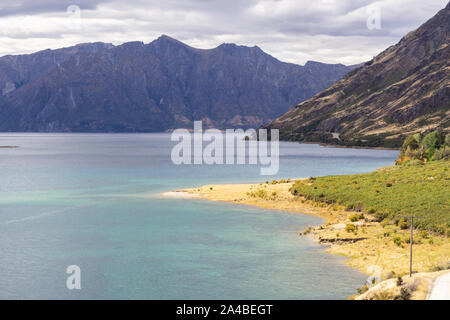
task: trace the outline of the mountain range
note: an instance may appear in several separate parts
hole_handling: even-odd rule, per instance
[[[341,78],[355,67],[338,64],[327,64],[309,61],[303,66],[282,62],[264,52],[258,47],[249,47],[232,44],[223,44],[213,49],[206,50],[194,48],[167,36],[162,36],[151,43],[131,42],[116,46],[105,43],[89,43],[61,49],[41,51],[33,54],[4,56],[0,58],[0,131],[49,132],[156,132],[191,126],[194,120],[203,120],[205,127],[229,128],[238,127],[258,127],[280,116],[296,103],[306,100]]]
[[[320,142],[341,145],[376,147],[399,147],[406,136],[438,129],[445,133],[450,131],[450,4],[416,30],[409,33],[395,45],[388,48],[369,62],[350,72],[342,79],[310,99],[299,104],[282,116],[265,126],[267,128],[279,128],[282,140]]]

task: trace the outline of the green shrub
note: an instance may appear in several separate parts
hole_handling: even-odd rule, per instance
[[[436,131],[428,133],[422,140],[419,133],[412,136],[408,136],[404,141],[399,158],[403,160],[406,157],[413,160],[398,163],[409,166],[419,164],[416,160],[424,160],[431,161],[445,159],[450,159],[450,135],[446,134],[445,138],[441,136],[439,132]]]
[[[438,150],[441,144],[441,138],[438,132],[434,131],[426,135],[423,139],[421,143],[421,145],[424,151],[424,157],[429,160],[434,160],[434,154],[437,148]]]
[[[391,221],[387,220],[383,220],[381,223],[381,226],[384,228],[391,224]]]
[[[351,233],[357,232],[356,231],[357,229],[355,225],[351,224],[347,224],[345,228],[346,232]]]
[[[349,218],[351,222],[354,222],[364,219],[364,215],[362,214],[355,214],[349,217]]]
[[[444,146],[450,147],[450,134],[447,134],[444,139]]]
[[[403,218],[399,220],[397,224],[398,227],[403,230],[408,229],[408,224],[404,218]]]
[[[420,134],[416,134],[414,135],[408,136],[405,140],[402,147],[402,150],[407,150],[408,148],[411,150],[415,150],[419,149],[420,145]]]
[[[387,212],[377,212],[375,215],[376,221],[381,222],[385,220],[389,215]]]
[[[401,246],[402,242],[401,238],[398,236],[394,237],[393,240],[394,244],[398,245],[396,246]]]
[[[444,160],[442,159],[449,160],[450,158],[450,147],[446,146],[444,146],[439,149],[435,151],[434,156],[434,160]]]
[[[420,237],[424,239],[428,239],[429,237],[429,235],[427,231],[425,230],[421,230],[419,234]]]

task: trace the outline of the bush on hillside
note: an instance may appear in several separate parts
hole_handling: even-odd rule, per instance
[[[407,137],[403,143],[397,164],[404,164],[411,165],[410,161],[414,160],[427,161],[431,161],[445,159],[450,159],[450,134],[447,134],[445,137],[436,131],[426,134],[422,139],[420,134],[415,134]]]

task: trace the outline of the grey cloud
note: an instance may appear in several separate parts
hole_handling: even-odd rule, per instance
[[[16,8],[0,4],[0,15],[5,16],[1,20],[24,15],[42,16],[43,24],[36,26],[25,32],[4,30],[0,32],[0,55],[13,52],[9,48],[14,48],[14,53],[22,47],[22,52],[36,51],[43,48],[71,45],[81,42],[103,41],[118,44],[122,42],[137,40],[149,42],[161,34],[167,34],[191,45],[203,48],[215,47],[223,42],[234,42],[246,45],[257,45],[281,60],[303,64],[307,60],[316,60],[326,62],[358,63],[371,58],[390,45],[394,44],[409,31],[415,29],[447,4],[447,0],[384,0],[380,1],[366,0],[166,0],[93,0],[72,0],[68,1],[52,0],[33,1],[29,0],[19,0]],[[51,20],[44,20],[53,13],[64,13],[69,4],[78,5],[82,10],[82,28],[78,30],[67,30],[56,24],[53,29]],[[366,6],[375,3],[380,5],[382,28],[378,30],[369,30],[366,25],[367,17]],[[31,44],[26,42],[27,38],[35,40]],[[50,39],[54,34],[54,41]]]
[[[78,6],[83,9],[95,9],[99,3],[105,3],[113,1],[111,0],[41,0],[37,1],[29,0],[13,0],[15,1],[2,0],[0,3],[0,16],[23,15],[38,14],[42,13],[57,12],[65,12],[70,5],[74,5]]]

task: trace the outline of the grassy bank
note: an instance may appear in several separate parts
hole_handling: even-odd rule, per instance
[[[425,164],[418,162],[411,165],[388,167],[371,173],[355,175],[318,177],[296,182],[291,189],[292,194],[310,200],[328,205],[335,205],[343,208],[348,211],[359,212],[373,216],[379,221],[384,220],[384,224],[394,224],[404,229],[409,228],[409,216],[414,215],[415,219],[414,227],[442,234],[449,235],[450,219],[450,200],[448,196],[450,188],[450,161],[436,161]]]

